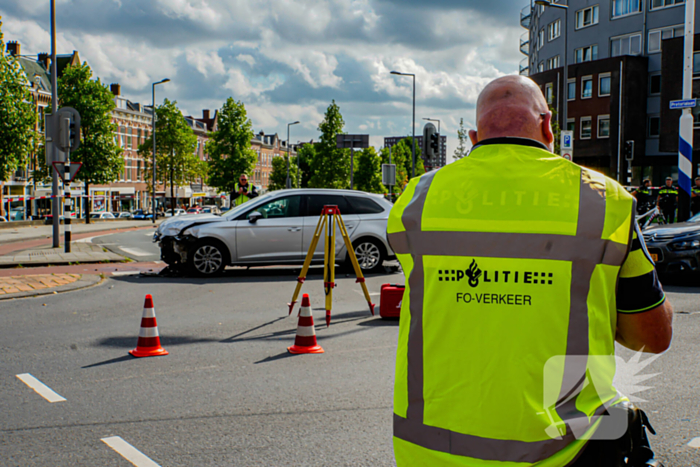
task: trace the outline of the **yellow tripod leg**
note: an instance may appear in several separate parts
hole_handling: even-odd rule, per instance
[[[328,272],[328,280],[324,287],[326,287],[326,320],[327,328],[330,324],[331,318],[333,288],[336,286],[335,281],[335,239],[336,237],[335,218],[334,214],[329,213],[328,218],[327,227],[329,230],[329,235],[327,236],[328,242],[327,268]]]
[[[373,304],[367,288],[365,279],[358,262],[346,228],[341,216],[337,215],[338,223],[340,229],[341,235],[343,239],[357,278],[356,283],[360,283],[363,293],[370,308],[370,312],[374,317],[374,312],[375,304]]]
[[[297,280],[297,284],[293,295],[291,303],[288,303],[289,309],[289,315],[291,315],[294,306],[297,300],[303,284],[305,282],[312,259],[317,246],[327,218],[322,214],[318,223],[302,268],[300,275]]]

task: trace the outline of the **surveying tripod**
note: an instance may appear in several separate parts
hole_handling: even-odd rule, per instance
[[[291,301],[288,305],[290,316],[297,300],[303,284],[306,279],[313,256],[321,236],[323,233],[325,238],[324,255],[324,281],[326,324],[330,326],[332,303],[332,293],[337,284],[335,282],[335,256],[336,224],[343,239],[357,278],[356,283],[360,283],[366,300],[370,308],[370,312],[374,316],[374,305],[371,300],[365,281],[340,212],[339,208],[334,205],[326,205],[323,209],[301,272]]]

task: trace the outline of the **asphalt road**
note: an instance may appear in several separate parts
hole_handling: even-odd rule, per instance
[[[287,317],[287,306],[295,284],[294,270],[233,270],[214,280],[128,276],[107,279],[103,285],[71,293],[0,303],[0,339],[3,357],[0,364],[0,464],[10,466],[131,466],[101,439],[119,437],[161,466],[273,465],[278,466],[394,466],[391,439],[392,390],[398,323],[371,317],[354,278],[341,277],[335,293],[333,322],[328,330],[323,324],[322,277],[312,276],[302,290],[311,294],[319,340],[326,354],[290,356],[285,348],[293,343],[296,321]],[[700,343],[700,288],[669,288],[669,296],[676,304],[674,348],[640,371],[644,374],[659,374],[642,384],[652,388],[637,394],[659,434],[651,441],[667,467],[699,466],[700,451],[687,445],[700,435],[699,351]],[[135,360],[126,353],[136,345],[145,293],[153,294],[162,342],[170,356]],[[51,404],[15,376],[29,373],[67,400]],[[369,277],[369,290],[377,295],[381,283],[404,281],[400,274]],[[632,354],[621,349],[620,355],[628,361]]]
[[[127,257],[134,261],[143,262],[150,262],[160,260],[160,250],[157,244],[152,242],[153,234],[156,229],[147,229],[145,230],[133,231],[107,235],[96,237],[92,239],[92,243],[98,244],[117,254]]]

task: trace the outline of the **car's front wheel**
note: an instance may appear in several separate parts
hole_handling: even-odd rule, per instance
[[[228,253],[223,245],[217,241],[208,239],[204,239],[196,243],[190,251],[188,255],[188,264],[191,271],[196,275],[212,277],[221,274],[228,263]]]
[[[369,274],[378,272],[383,266],[386,254],[382,245],[377,240],[369,238],[356,240],[353,244],[353,249],[363,274]],[[350,258],[348,254],[347,262],[350,264]]]

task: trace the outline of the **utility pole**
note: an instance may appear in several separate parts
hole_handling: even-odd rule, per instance
[[[679,146],[678,179],[679,188],[678,221],[683,222],[690,217],[691,190],[693,150],[693,117],[691,108],[685,108],[682,112],[679,125]],[[683,87],[683,100],[692,100],[693,74],[694,34],[695,1],[686,1],[685,10],[685,33]]]
[[[56,115],[58,108],[57,83],[56,43],[55,0],[51,0],[50,4],[51,40],[51,73],[52,95],[52,116]],[[58,177],[56,171],[51,169],[52,179],[52,214],[53,248],[58,248],[60,240],[59,218],[60,214],[59,201],[59,190]],[[56,142],[54,140],[51,144],[51,152],[52,162],[57,161],[59,153]]]
[[[416,80],[415,74],[398,72],[399,71],[391,71],[390,74],[402,76],[411,76],[413,79],[413,103],[412,126],[412,178],[416,177],[415,176],[416,157],[415,150],[415,114],[416,92]]]
[[[156,220],[156,119],[155,96],[155,86],[164,83],[171,81],[167,78],[152,84],[152,137],[153,143],[152,176],[152,198],[151,202],[152,206],[152,223],[155,224]]]

